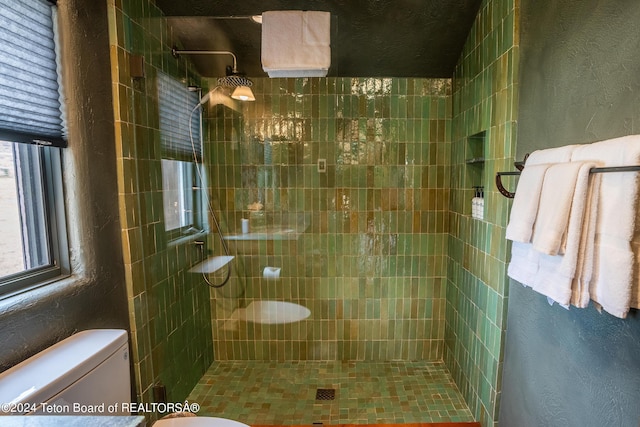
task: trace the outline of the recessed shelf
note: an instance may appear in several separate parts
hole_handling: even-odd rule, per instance
[[[471,218],[482,220],[484,217],[484,199],[481,192],[485,182],[485,153],[486,148],[485,144],[486,132],[482,131],[466,138],[465,149],[466,164],[465,171],[465,187],[474,189],[475,193],[471,199]]]
[[[260,240],[298,240],[301,235],[305,231],[307,226],[302,224],[301,229],[294,225],[290,227],[277,225],[275,226],[253,228],[249,233],[244,233],[228,235],[223,236],[225,240],[245,241]]]
[[[486,162],[484,157],[474,157],[476,158],[471,158],[466,160],[465,162],[468,164],[478,164]]]

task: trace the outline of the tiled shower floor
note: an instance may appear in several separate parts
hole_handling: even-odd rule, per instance
[[[443,363],[439,362],[320,362],[314,361],[286,362],[234,361],[214,363],[189,395],[188,401],[200,404],[199,416],[215,416],[233,419],[251,425],[294,425],[318,423],[331,424],[363,424],[447,422],[462,422],[474,420]],[[317,388],[335,388],[335,401],[315,401]]]

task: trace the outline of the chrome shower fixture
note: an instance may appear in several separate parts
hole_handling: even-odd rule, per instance
[[[174,58],[178,58],[182,54],[210,55],[228,55],[232,56],[233,60],[233,64],[232,73],[235,74],[239,74],[237,70],[237,58],[234,53],[228,51],[206,50],[178,50],[175,46],[172,49],[172,54]]]
[[[217,81],[218,85],[228,87],[234,87],[245,86],[250,87],[254,83],[249,79],[240,74],[233,72],[224,77],[219,78]]]
[[[255,98],[250,88],[254,83],[237,70],[237,59],[234,53],[227,51],[203,50],[179,50],[174,47],[172,50],[172,54],[176,59],[181,54],[223,55],[230,55],[233,59],[233,65],[231,69],[227,68],[225,77],[218,78],[217,82],[218,86],[235,88],[231,96],[234,99],[245,101],[254,101]]]
[[[219,78],[217,81],[217,86],[235,88],[231,94],[231,98],[242,101],[255,101],[255,97],[250,87],[252,86],[253,82],[244,76],[238,73],[230,72],[227,76]]]

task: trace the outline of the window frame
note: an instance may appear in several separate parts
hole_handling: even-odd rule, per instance
[[[178,161],[191,167],[191,182],[189,187],[184,186],[181,193],[187,193],[190,187],[190,193],[189,197],[191,200],[190,206],[191,210],[191,223],[183,226],[172,229],[167,229],[165,220],[165,232],[169,241],[173,241],[201,232],[206,231],[207,225],[204,221],[203,208],[204,207],[201,182],[204,177],[201,177],[202,171],[198,171],[199,165],[193,162],[178,159],[164,158],[161,160],[174,161]],[[163,212],[165,201],[163,197]],[[163,188],[163,196],[165,194]]]
[[[62,174],[62,148],[39,146],[37,150],[38,159],[42,172],[41,176],[43,191],[43,210],[47,235],[47,242],[49,246],[50,263],[46,265],[0,277],[0,299],[33,289],[71,275],[70,262],[64,199],[64,192]],[[22,144],[17,141],[13,144]]]

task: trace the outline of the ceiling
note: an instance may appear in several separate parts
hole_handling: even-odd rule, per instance
[[[260,58],[261,38],[261,26],[249,18],[268,10],[308,10],[327,11],[331,13],[331,40],[332,60],[328,76],[345,77],[423,77],[436,78],[451,77],[465,41],[476,16],[481,0],[239,0],[155,0],[156,4],[166,15],[177,39],[184,50],[230,50],[238,57],[238,70],[250,77],[265,77]],[[225,76],[225,67],[233,62],[229,55],[190,55],[199,73],[207,78]]]

